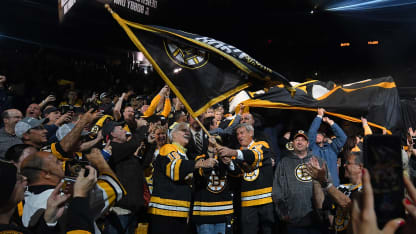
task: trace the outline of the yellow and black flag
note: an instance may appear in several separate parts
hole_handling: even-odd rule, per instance
[[[210,38],[173,29],[157,26],[150,26],[128,21],[122,18],[106,6],[109,10],[114,18],[124,30],[135,45],[145,56],[150,61],[154,68],[175,94],[180,99],[192,116],[196,117],[204,112],[209,107],[250,86],[261,82],[261,86],[272,85],[278,83],[282,84],[289,90],[293,91],[287,79],[278,73],[261,64],[242,51],[226,43]]]
[[[366,117],[370,126],[386,130],[388,134],[399,133],[402,129],[402,120],[400,100],[396,86],[392,77],[384,77],[382,78],[365,80],[350,84],[338,85],[332,82],[311,81],[292,86],[296,89],[296,93],[293,97],[283,88],[278,86],[272,88],[266,93],[243,102],[245,106],[254,107],[284,109],[310,111],[316,111],[318,107],[326,109],[326,114],[353,122],[361,122],[360,116]]]

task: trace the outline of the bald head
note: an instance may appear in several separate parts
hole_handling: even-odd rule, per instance
[[[64,176],[64,171],[62,167],[62,162],[55,157],[52,153],[40,151],[30,155],[25,159],[23,161],[21,165],[21,173],[27,177],[29,185],[51,185],[56,186],[59,182]]]
[[[15,109],[8,109],[3,112],[1,117],[4,123],[6,132],[13,135],[15,133],[14,130],[16,123],[22,119],[23,117],[22,113],[19,110]]]

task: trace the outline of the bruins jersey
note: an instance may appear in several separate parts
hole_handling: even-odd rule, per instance
[[[334,221],[334,229],[335,229],[337,233],[344,233],[349,225],[350,217],[350,213],[349,209],[344,209],[341,207],[337,205],[335,205],[335,209],[334,210],[335,214]],[[357,185],[347,184],[342,184],[336,188],[347,196],[350,197],[352,196],[350,195],[356,192],[361,192],[362,188],[362,184]]]
[[[160,150],[159,154],[153,163],[154,170],[153,175],[153,190],[149,205],[148,213],[154,215],[174,217],[187,218],[189,213],[191,197],[191,189],[189,181],[191,180],[193,175],[195,162],[192,160],[188,160],[185,149],[179,145],[175,144],[165,144]]]
[[[217,223],[222,223],[227,221],[227,215],[233,214],[233,200],[229,186],[227,166],[220,162],[219,167],[215,169],[204,169],[200,168],[196,177],[196,186],[195,197],[193,207],[193,222],[198,224]],[[203,158],[208,158],[204,154],[195,159],[196,161]]]
[[[242,175],[241,194],[241,206],[246,207],[262,205],[272,203],[272,193],[273,173],[270,148],[267,142],[263,141],[253,142],[245,150],[241,150],[244,156],[244,162],[248,164],[249,169],[244,170]],[[241,165],[241,161],[239,164]]]
[[[60,160],[62,161],[62,166],[65,172],[66,172],[71,169],[70,168],[72,164],[71,163],[74,159],[77,161],[82,160],[86,160],[86,158],[83,154],[82,152],[68,153],[63,150],[62,147],[59,142],[56,142],[46,146],[42,148],[41,147],[41,151],[49,152],[51,153]]]

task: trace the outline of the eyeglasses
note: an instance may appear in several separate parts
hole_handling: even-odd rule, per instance
[[[357,163],[351,163],[347,161],[344,163],[344,166],[353,165],[360,165]]]

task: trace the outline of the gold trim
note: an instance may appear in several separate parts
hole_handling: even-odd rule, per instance
[[[166,53],[171,60],[173,62],[177,65],[183,68],[189,69],[191,70],[198,69],[204,66],[208,63],[209,59],[209,53],[207,53],[207,58],[205,62],[201,65],[196,67],[190,67],[179,64],[174,58],[172,58],[167,48],[166,49],[167,45],[167,43],[164,39],[163,41],[164,47]]]
[[[298,107],[287,105],[289,104],[273,102],[265,100],[255,100],[251,99],[243,102],[244,106],[259,107],[269,108],[284,109],[298,110],[311,111],[315,112],[318,110],[315,108]],[[339,118],[358,123],[362,122],[361,119],[341,114],[330,112],[325,112],[325,114],[331,115]],[[367,123],[371,126],[384,130],[391,136],[392,132],[384,127],[370,122]]]
[[[247,197],[257,195],[259,195],[272,192],[272,187],[266,187],[268,188],[264,188],[250,191],[242,192],[241,193],[241,197]]]
[[[181,211],[177,211],[165,210],[153,207],[149,207],[148,209],[148,213],[155,215],[165,216],[174,217],[187,218],[188,216],[188,212]]]
[[[153,32],[157,33],[157,31],[149,29],[149,28],[142,25],[133,23],[125,20],[120,17],[116,12],[111,12],[113,17],[119,24],[124,30],[135,45],[145,56],[149,61],[161,77],[169,86],[175,94],[183,104],[187,110],[194,118],[203,113],[209,106],[214,104],[223,100],[242,89],[249,87],[251,83],[246,83],[215,98],[210,101],[196,112],[194,112],[188,103],[176,87],[170,80],[155,61],[148,51],[144,47],[140,41],[130,29],[127,25],[128,24],[136,28]],[[195,43],[199,45],[203,43]],[[243,70],[240,66],[239,68]]]
[[[210,216],[225,215],[234,213],[233,209],[229,209],[231,210],[217,211],[193,211],[193,215],[200,216]]]
[[[373,87],[390,88],[394,88],[396,87],[395,82],[381,82],[381,83],[370,85],[367,86],[354,89],[344,88],[342,86],[338,86],[333,89],[324,95],[316,99],[317,100],[321,100],[325,99],[339,89],[340,89],[348,93],[351,92],[366,88]]]
[[[212,202],[205,202],[195,201],[194,204],[194,206],[218,206],[227,205],[231,205],[233,204],[232,201],[228,201]]]
[[[255,206],[271,203],[273,202],[272,197],[265,197],[267,198],[257,199],[259,200],[243,201],[241,202],[241,206],[244,207]]]
[[[152,196],[150,202],[151,202],[164,205],[175,206],[179,206],[187,208],[191,207],[190,206],[190,202],[188,201],[175,200],[171,199],[166,199],[154,196]]]

